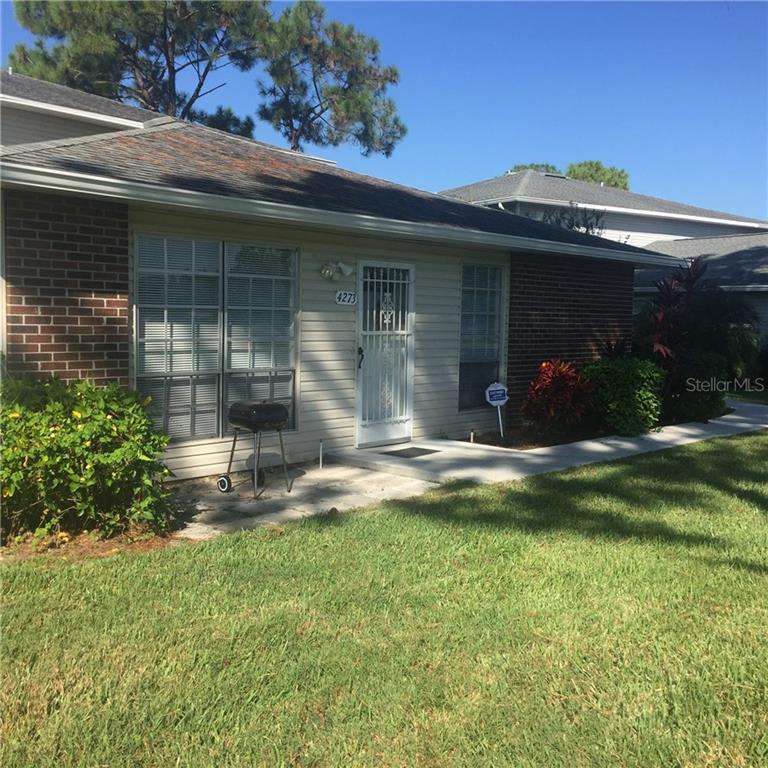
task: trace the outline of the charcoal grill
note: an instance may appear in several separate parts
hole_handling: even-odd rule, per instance
[[[276,431],[278,435],[285,481],[287,492],[291,491],[283,442],[282,431],[288,424],[289,416],[287,408],[279,403],[264,401],[236,401],[229,406],[228,421],[234,429],[234,434],[227,472],[219,477],[217,483],[217,489],[223,493],[231,492],[232,484],[230,476],[231,468],[240,430],[244,429],[252,432],[254,441],[254,460],[253,481],[254,497],[258,498],[265,487],[264,474],[259,469],[262,432],[269,431]],[[258,490],[261,484],[262,490]]]

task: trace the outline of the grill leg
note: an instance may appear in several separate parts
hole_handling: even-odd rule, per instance
[[[282,430],[277,430],[280,444],[282,461],[284,473],[286,489],[289,494],[291,492],[292,484],[289,480],[283,440],[282,434]]]
[[[254,436],[254,471],[253,478],[254,498],[258,498],[261,494],[258,491],[258,480],[260,459],[261,441],[261,431],[258,431]]]
[[[236,428],[234,432],[234,436],[228,464],[227,475],[231,474],[231,467],[239,433],[239,429]]]

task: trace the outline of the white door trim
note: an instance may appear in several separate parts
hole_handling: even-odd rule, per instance
[[[415,368],[414,352],[415,348],[414,334],[415,318],[415,284],[416,270],[414,264],[394,261],[374,260],[358,260],[357,265],[357,322],[355,355],[356,375],[355,448],[408,442],[412,439],[413,425],[413,391]],[[409,270],[409,283],[407,315],[406,362],[405,375],[406,397],[406,418],[401,431],[396,434],[380,435],[371,439],[363,434],[369,428],[362,425],[363,390],[361,383],[361,370],[358,366],[358,348],[362,346],[364,297],[363,282],[366,267],[378,267]]]

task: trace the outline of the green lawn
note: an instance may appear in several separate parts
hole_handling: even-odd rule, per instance
[[[163,766],[467,766],[524,768],[635,766],[768,766],[768,433],[727,439],[493,487],[446,490],[361,513],[316,519],[279,529],[223,537],[207,543],[68,563],[44,557],[3,566],[2,766]]]

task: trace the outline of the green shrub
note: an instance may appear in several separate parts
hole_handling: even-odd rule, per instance
[[[713,353],[684,351],[676,360],[676,365],[669,371],[664,404],[664,422],[675,423],[690,421],[705,421],[722,415],[727,412],[725,391],[717,391],[716,382],[723,382],[728,378],[729,362],[724,356]]]
[[[761,378],[768,381],[768,338],[766,338],[756,358],[753,362],[748,372],[748,377],[756,379]]]
[[[3,504],[2,529],[3,538],[26,531],[77,531],[97,528],[108,536],[138,522],[159,529],[166,526],[168,505],[161,478],[170,473],[158,457],[167,445],[167,438],[156,432],[138,394],[112,385],[98,388],[87,380],[66,384],[55,377],[45,381],[7,380],[3,383],[0,422],[2,441],[0,448],[0,480]]]
[[[664,372],[650,361],[633,358],[624,359],[604,359],[588,365],[584,370],[584,377],[592,384],[592,404],[596,414],[607,427],[622,435],[636,435],[646,432],[657,425],[661,411],[661,389],[664,379]]]

